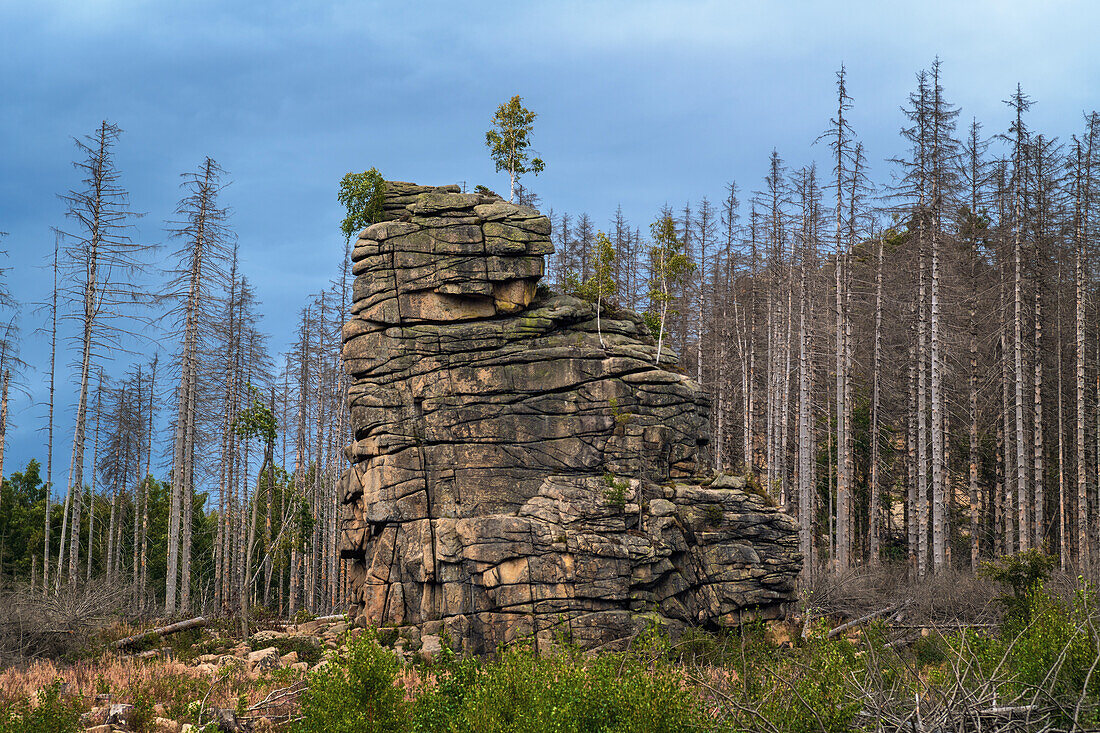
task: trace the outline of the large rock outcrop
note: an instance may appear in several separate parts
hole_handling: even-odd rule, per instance
[[[485,195],[460,193],[458,188],[388,183],[384,220],[364,230],[353,251],[354,307],[344,330],[344,361],[352,380],[349,399],[356,440],[347,450],[353,465],[343,477],[342,557],[350,559],[351,612],[364,622],[407,628],[415,635],[446,632],[468,650],[480,652],[521,637],[568,637],[589,647],[625,640],[651,619],[674,625],[727,626],[747,617],[778,615],[791,598],[800,563],[794,523],[762,497],[746,491],[740,476],[704,480],[709,401],[667,350],[655,367],[656,347],[645,325],[633,312],[603,311],[598,329],[593,305],[538,285],[550,246],[550,221],[534,210]]]

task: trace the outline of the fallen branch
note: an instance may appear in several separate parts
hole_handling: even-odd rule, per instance
[[[995,716],[1008,716],[1019,715],[1036,711],[1037,707],[1034,705],[1020,705],[1016,706],[1006,706],[992,707],[985,710],[978,711],[978,715]]]
[[[894,604],[840,625],[829,631],[826,638],[834,638],[851,628],[892,612],[898,609],[898,605]]]
[[[910,634],[889,642],[884,645],[884,648],[895,648],[905,646],[916,641],[921,636],[918,634]]]
[[[117,649],[133,646],[157,636],[165,636],[195,628],[201,628],[207,624],[207,620],[201,616],[154,629],[113,642],[112,646]]]
[[[246,709],[245,713],[251,713],[265,707],[273,706],[279,704],[286,704],[285,700],[304,691],[307,686],[306,681],[302,680],[286,688],[277,689],[273,691],[263,700],[253,705]]]

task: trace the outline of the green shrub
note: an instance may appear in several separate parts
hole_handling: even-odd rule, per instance
[[[516,648],[506,651],[499,662],[489,664],[463,663],[433,692],[422,696],[415,707],[416,731],[453,731],[465,733],[520,733],[537,731],[665,733],[715,730],[713,721],[706,716],[703,701],[673,666],[663,662],[650,664],[635,656],[608,653],[587,660],[571,654],[538,658],[531,650]]]
[[[1007,649],[1007,669],[1019,691],[1047,690],[1053,700],[1071,708],[1082,694],[1092,700],[1100,699],[1100,675],[1095,670],[1089,675],[1097,661],[1098,638],[1093,595],[1084,589],[1079,590],[1072,605],[1048,595],[1039,585],[1028,594],[1027,603],[1030,618],[1011,617],[1005,621],[1004,639]]]
[[[80,718],[84,707],[82,699],[75,697],[64,697],[61,691],[63,682],[59,679],[38,692],[36,705],[27,699],[18,700],[5,706],[0,706],[0,733],[23,733],[32,731],[36,733],[73,733],[81,729]]]
[[[152,697],[148,692],[140,691],[133,695],[131,701],[132,709],[127,719],[128,727],[137,733],[151,733],[153,729],[153,722],[155,718],[154,702]]]
[[[328,664],[309,676],[309,689],[303,694],[300,702],[302,719],[293,729],[299,733],[393,733],[407,729],[406,709],[401,689],[396,686],[395,681],[400,662],[392,652],[378,645],[375,631],[368,629],[351,642],[346,653],[338,655]]]
[[[467,697],[480,681],[483,667],[477,658],[469,657],[453,661],[435,668],[438,675],[436,685],[423,692],[417,699],[412,711],[412,730],[416,733],[427,733],[455,730],[451,725],[462,717],[467,701]]]
[[[1001,596],[997,600],[1005,606],[1007,615],[1019,617],[1026,620],[1030,614],[1029,602],[1033,591],[1039,589],[1048,578],[1055,565],[1055,559],[1033,548],[1014,555],[1004,556],[995,561],[984,562],[979,570],[980,575],[996,582],[1008,585],[1012,592],[1011,596]]]
[[[738,729],[759,729],[761,719],[767,720],[773,731],[824,731],[828,733],[852,730],[857,715],[865,703],[857,686],[852,684],[853,679],[865,671],[863,655],[845,638],[827,639],[823,625],[803,645],[791,650],[780,649],[764,641],[756,631],[746,638],[741,662],[732,664],[741,677],[742,706],[731,712]]]
[[[617,479],[611,472],[604,475],[605,484],[608,486],[604,493],[606,501],[611,505],[621,510],[626,506],[626,492],[629,487],[629,481]]]
[[[917,639],[913,646],[913,653],[919,668],[939,665],[948,660],[950,651],[949,647],[943,638],[937,634],[923,636]]]

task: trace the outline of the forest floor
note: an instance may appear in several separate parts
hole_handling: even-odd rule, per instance
[[[446,650],[430,656],[401,645],[391,631],[353,628],[340,616],[287,624],[274,619],[253,622],[245,636],[238,621],[223,620],[115,650],[112,642],[143,630],[114,620],[84,634],[84,644],[67,646],[47,636],[25,638],[22,657],[6,656],[0,674],[0,731],[178,733],[359,730],[398,731],[606,731],[879,730],[1065,730],[1100,725],[1100,611],[1094,591],[1074,579],[1055,575],[1016,599],[997,584],[968,573],[952,573],[912,584],[888,567],[820,580],[806,591],[798,612],[783,622],[757,623],[723,633],[686,632],[673,640],[656,628],[632,641],[628,651],[591,655],[563,644],[553,652],[536,655],[522,643],[488,659],[463,659]]]

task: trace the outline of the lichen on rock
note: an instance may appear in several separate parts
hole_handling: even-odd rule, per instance
[[[733,625],[746,618],[777,616],[792,598],[800,563],[795,523],[733,477],[706,478],[709,400],[666,350],[655,367],[656,347],[642,319],[627,310],[601,313],[602,345],[593,304],[540,287],[545,255],[552,253],[550,221],[533,209],[457,189],[388,181],[383,220],[362,232],[352,253],[354,280],[352,319],[344,326],[344,362],[352,381],[348,397],[355,434],[347,453],[353,465],[342,477],[341,555],[349,561],[350,610],[361,622],[414,629],[416,638],[445,631],[468,651],[483,652],[519,638],[570,638],[588,648],[620,644],[653,619],[676,627]]]

